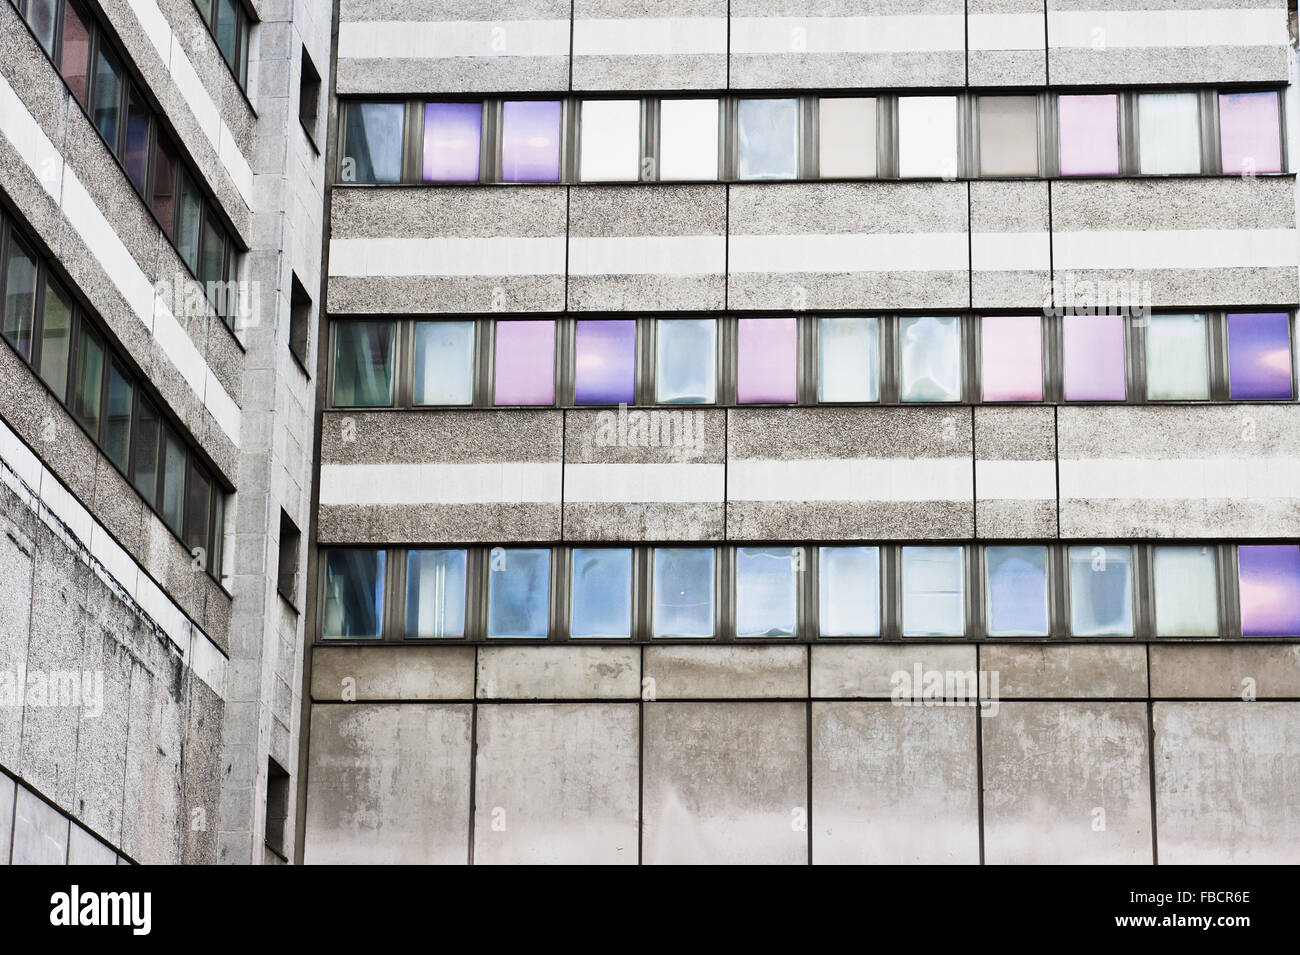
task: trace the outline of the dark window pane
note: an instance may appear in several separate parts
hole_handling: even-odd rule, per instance
[[[58,397],[60,401],[66,401],[72,306],[69,295],[60,284],[46,276],[42,314],[39,371],[42,378]]]
[[[184,485],[186,469],[186,448],[176,435],[168,431],[165,437],[163,468],[162,515],[164,520],[172,530],[179,534],[182,528],[184,500]]]
[[[132,87],[129,92],[125,144],[122,158],[128,176],[141,194],[145,192],[147,180],[150,111],[138,89]]]
[[[11,234],[8,263],[5,271],[3,333],[6,339],[27,359],[31,359],[31,352],[36,275],[37,264],[34,255]]]
[[[176,163],[174,151],[166,139],[160,133],[154,148],[152,193],[150,205],[169,240],[175,240],[176,170]]]
[[[129,449],[133,391],[132,383],[115,361],[109,367],[107,406],[105,410],[104,449],[111,460],[124,470],[127,466]]]
[[[335,341],[335,373],[333,399],[335,406],[383,406],[392,404],[394,333],[393,324],[385,322],[340,322],[336,324]]]
[[[380,550],[333,550],[326,554],[326,588],[323,627],[323,635],[328,638],[372,638],[381,636],[384,604],[384,582],[387,552]]]
[[[362,183],[397,182],[401,180],[404,108],[401,103],[350,103],[346,111],[345,139],[340,174],[340,181]]]
[[[193,549],[197,547],[207,548],[208,544],[209,521],[212,485],[209,477],[203,469],[191,463],[186,491],[184,542],[187,548]]]
[[[215,287],[223,281],[224,251],[224,235],[210,213],[204,217],[203,238],[199,275],[200,281],[204,284],[207,295],[216,305],[219,289]]]
[[[214,487],[214,502],[208,570],[213,577],[220,581],[223,553],[224,527],[224,495],[219,487]]]
[[[120,119],[122,84],[122,69],[115,56],[101,44],[97,51],[93,91],[92,118],[95,125],[114,153],[118,153],[118,135]]]
[[[447,550],[412,550],[407,555],[406,633],[408,637],[433,638],[456,638],[465,636],[466,610],[467,551],[460,549]]]
[[[183,260],[193,273],[198,271],[198,259],[201,211],[201,200],[191,177],[182,173],[181,182],[181,202],[176,245]]]
[[[240,30],[240,44],[239,63],[237,71],[238,81],[241,87],[247,87],[247,70],[250,27],[246,17],[241,17]]]
[[[159,445],[160,437],[160,418],[158,412],[148,401],[142,400],[140,404],[139,417],[136,423],[133,457],[132,478],[135,487],[153,507],[156,503]]]
[[[60,71],[73,94],[81,105],[86,106],[88,89],[91,22],[89,17],[75,0],[69,0],[64,9],[60,66]]]
[[[212,0],[194,0],[196,6],[205,23],[210,27],[212,23]]]
[[[56,24],[57,20],[58,0],[28,0],[26,15],[27,21],[30,27],[47,54],[53,55]]]
[[[238,30],[238,12],[233,0],[217,0],[216,5],[217,22],[215,26],[217,43],[222,55],[232,67],[236,64]]]
[[[83,323],[79,334],[73,413],[92,435],[99,436],[101,394],[104,358],[103,343]]]

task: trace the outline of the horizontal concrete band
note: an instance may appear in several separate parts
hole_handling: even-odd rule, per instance
[[[163,352],[237,448],[240,441],[241,411],[214,373],[203,356],[168,307],[164,299],[134,258],[60,151],[54,146],[5,78],[0,75],[0,132],[12,145],[102,267],[139,320],[144,324]]]
[[[967,17],[967,48],[972,51],[1043,51],[1045,42],[1044,15],[1040,12],[1026,13],[969,13]]]
[[[573,275],[722,275],[727,269],[727,240],[725,236],[691,236],[569,237],[568,272]]]
[[[529,57],[568,56],[570,47],[570,21],[566,18],[529,20],[476,20],[425,22],[403,21],[355,21],[339,23],[337,53],[339,59],[432,59],[450,57]]]
[[[728,48],[728,23],[725,17],[650,17],[644,18],[575,19],[573,25],[573,51],[575,56],[592,55],[628,56],[647,55],[726,55]]]
[[[1233,268],[1296,267],[1296,230],[1292,228],[1266,229],[1176,229],[1072,231],[1062,228],[1051,232],[1055,269],[1111,269],[1118,270],[1151,269],[1182,270],[1204,268]]]
[[[1093,49],[1101,56],[1110,48],[1283,47],[1287,38],[1286,10],[1278,5],[1274,8],[1242,9],[1049,11],[1047,15],[1047,43],[1052,48]]]
[[[975,465],[975,491],[977,500],[999,500],[1016,501],[1055,500],[1057,493],[1055,460],[976,460]]]
[[[561,499],[561,463],[495,462],[471,464],[322,464],[320,471],[319,497],[321,506],[522,503],[559,503]]]
[[[732,459],[727,466],[727,498],[731,501],[887,501],[969,501],[973,495],[971,461],[965,456],[957,458],[880,458],[796,460],[787,461]]]
[[[940,52],[959,52],[965,49],[965,18],[961,13],[949,14],[888,15],[844,17],[732,17],[731,22],[731,53],[738,55],[797,53],[828,54],[843,53]]]
[[[530,237],[491,237],[369,238],[330,238],[329,275],[333,277],[432,276],[518,276],[563,275],[565,268],[565,240],[564,236]]]
[[[577,464],[571,463],[564,466],[564,502],[569,503],[700,503],[725,501],[726,493],[726,465],[719,463],[655,463],[643,464],[607,463]]]
[[[1189,500],[1222,499],[1233,500],[1300,499],[1300,459],[1283,457],[1233,458],[1185,458],[1158,460],[1135,458],[1073,459],[1063,457],[1058,461],[1061,499],[1119,499],[1142,500],[1166,499]]]

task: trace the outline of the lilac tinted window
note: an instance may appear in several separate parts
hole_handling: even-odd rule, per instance
[[[1275,173],[1281,171],[1281,153],[1278,100],[1276,92],[1220,94],[1219,101],[1222,171],[1229,174],[1248,173]]]
[[[1064,319],[1064,388],[1066,400],[1098,401],[1123,400],[1126,394],[1124,324],[1122,316],[1089,316],[1067,315]]]
[[[1117,96],[1113,94],[1063,95],[1058,98],[1060,141],[1060,171],[1062,175],[1111,175],[1119,173],[1118,127],[1117,122]]]
[[[794,402],[796,398],[797,376],[796,367],[797,353],[796,320],[792,318],[776,319],[740,319],[738,325],[738,360],[737,379],[738,401],[744,403],[777,402]]]
[[[575,341],[575,399],[577,404],[631,404],[634,398],[636,342],[636,320],[581,320],[577,322]]]
[[[505,182],[554,182],[559,180],[560,150],[561,103],[557,101],[507,101],[503,108],[502,151],[502,175]]]
[[[425,107],[423,153],[423,181],[453,182],[475,181],[479,180],[479,171],[482,107],[480,103],[427,103]]]
[[[988,316],[981,319],[981,357],[983,398],[987,401],[1041,401],[1043,396],[1041,337],[1041,319],[1037,316]]]
[[[1289,334],[1289,316],[1284,313],[1244,313],[1228,315],[1230,396],[1235,399],[1289,399],[1292,395],[1291,358]]]
[[[501,321],[496,324],[494,403],[498,405],[548,405],[554,402],[555,320],[521,321]]]
[[[1240,592],[1243,636],[1257,636],[1300,635],[1300,548],[1295,545],[1243,545],[1238,548]]]

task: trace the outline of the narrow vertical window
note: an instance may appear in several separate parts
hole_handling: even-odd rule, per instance
[[[434,550],[410,550],[407,556],[406,635],[416,638],[460,638],[466,634],[467,552],[462,549],[438,549]]]
[[[193,274],[199,276],[199,257],[200,231],[202,212],[202,200],[192,177],[181,171],[180,211],[176,239],[176,245],[182,259]]]
[[[779,99],[743,99],[739,102],[737,126],[739,156],[738,179],[747,180],[796,179],[798,172],[798,100],[791,98]]]
[[[716,323],[714,319],[661,319],[656,324],[656,401],[660,403],[714,403],[716,394],[716,370],[717,364]]]
[[[1146,379],[1148,400],[1206,400],[1210,395],[1207,316],[1194,314],[1180,315],[1162,314],[1148,316],[1146,323]]]
[[[168,239],[174,242],[176,238],[175,225],[176,193],[176,162],[174,150],[166,138],[160,131],[154,147],[152,191],[150,201],[150,206]]]
[[[105,44],[100,42],[97,51],[91,113],[94,124],[114,154],[119,152],[118,138],[121,118],[122,85],[123,71],[115,56]]]
[[[1290,316],[1286,313],[1240,313],[1228,315],[1228,344],[1230,396],[1234,399],[1288,399],[1292,397],[1292,364],[1290,338]]]
[[[197,548],[207,548],[209,541],[209,523],[211,503],[212,483],[206,471],[191,460],[186,485],[186,496],[183,540],[186,547],[192,551]]]
[[[82,106],[86,106],[89,84],[89,70],[91,27],[91,19],[77,0],[68,0],[65,4],[59,67],[62,76],[76,99]]]
[[[1126,371],[1124,331],[1124,318],[1119,316],[1066,315],[1063,326],[1064,368],[1064,398],[1071,401],[1123,401],[1126,395]]]
[[[900,359],[901,363],[900,396],[902,401],[936,402],[961,400],[961,334],[960,319],[955,316],[938,317],[902,317],[899,322]]]
[[[425,103],[422,179],[427,182],[477,182],[480,177],[480,157],[483,107],[481,103],[447,102]]]
[[[718,179],[719,153],[719,103],[717,99],[663,99],[660,105],[660,151],[659,178],[666,181],[695,180],[714,180]]]
[[[819,173],[822,178],[874,178],[877,173],[877,100],[869,97],[834,97],[819,99]]]
[[[1219,635],[1218,575],[1214,548],[1206,546],[1158,546],[1153,549],[1153,570],[1155,631],[1158,636],[1171,637]]]
[[[200,262],[199,278],[205,287],[205,292],[220,314],[224,311],[220,302],[221,290],[219,286],[223,279],[225,246],[223,234],[209,211],[204,217],[203,240],[202,252]]]
[[[874,402],[879,400],[880,374],[880,343],[879,320],[874,317],[852,317],[848,318],[821,318],[818,322],[818,399],[823,402]]]
[[[878,547],[833,546],[820,548],[818,568],[819,608],[819,635],[832,637],[878,636],[880,632],[880,556]]]
[[[789,637],[797,634],[798,590],[801,550],[793,547],[738,547],[736,553],[736,637]]]
[[[488,637],[545,638],[549,634],[550,608],[550,567],[551,553],[549,549],[497,548],[490,553],[488,617]]]
[[[1277,92],[1250,92],[1244,93],[1219,94],[1221,169],[1226,174],[1276,173],[1281,171],[1280,115]]]
[[[1133,594],[1131,549],[1126,546],[1072,546],[1068,550],[1071,633],[1076,636],[1133,636]]]
[[[55,41],[59,1],[55,0],[27,0],[26,9],[26,21],[42,47],[48,55],[53,56],[55,49]]]
[[[395,331],[392,322],[344,321],[335,323],[335,360],[333,394],[333,403],[338,406],[375,407],[391,405],[393,400],[393,378]]]
[[[494,405],[552,405],[555,399],[555,342],[556,324],[554,320],[517,320],[496,322],[494,372]]]
[[[737,397],[740,403],[791,403],[797,400],[797,324],[795,318],[751,318],[738,320],[738,333]]]
[[[1243,636],[1300,636],[1300,548],[1293,544],[1269,545],[1242,545],[1238,547],[1239,580],[1242,630]]]
[[[122,159],[126,173],[137,190],[144,196],[147,186],[151,111],[138,88],[131,86],[128,94],[124,149]]]
[[[3,335],[25,359],[30,360],[32,356],[32,344],[37,266],[35,255],[17,237],[11,230],[10,235],[8,260],[4,278]]]
[[[1087,94],[1083,95],[1062,95],[1058,97],[1059,137],[1059,165],[1062,176],[1114,175],[1119,173],[1118,123],[1118,97],[1114,94]]]
[[[714,580],[715,555],[713,548],[655,548],[653,556],[653,584],[652,629],[654,637],[675,637],[706,638],[714,636],[716,624]]]
[[[908,636],[959,636],[965,634],[964,552],[961,546],[904,546],[902,550],[903,635]]]
[[[1143,93],[1138,96],[1139,167],[1142,174],[1196,174],[1201,172],[1201,137],[1198,94],[1190,92],[1181,93]]]
[[[899,176],[903,178],[935,178],[954,179],[957,173],[957,98],[953,96],[905,96],[898,99]]]
[[[1043,396],[1042,341],[1042,324],[1039,316],[985,316],[980,319],[981,341],[981,381],[983,400],[991,402],[1014,401],[1041,401]]]
[[[103,442],[105,453],[120,468],[125,471],[129,463],[128,458],[131,435],[131,421],[134,388],[131,379],[114,359],[108,363],[107,404],[105,408]]]
[[[102,385],[104,370],[104,348],[102,340],[83,321],[78,339],[73,410],[74,415],[91,435],[98,437],[100,425]]]
[[[502,174],[504,182],[558,182],[560,177],[562,103],[558,101],[506,101],[503,106],[502,123]]]
[[[576,325],[575,342],[575,400],[577,404],[631,404],[634,400],[636,352],[636,320],[608,320],[579,320]]]
[[[226,61],[233,69],[237,66],[240,12],[234,0],[216,0],[216,13],[215,36],[219,50]]]
[[[400,103],[351,102],[347,105],[345,124],[343,154],[340,169],[340,180],[345,183],[396,183],[402,179],[402,152],[405,106]]]
[[[640,135],[641,104],[639,100],[584,100],[581,104],[580,125],[579,178],[583,181],[635,181],[639,179],[641,162]]]
[[[323,636],[327,638],[378,638],[383,632],[385,568],[387,555],[384,550],[328,550],[325,559],[325,591],[323,621]]]
[[[1049,632],[1047,550],[1040,546],[990,546],[985,549],[985,593],[987,608],[987,632],[989,636],[1047,636]]]
[[[161,418],[152,403],[142,397],[139,404],[139,411],[135,429],[135,440],[133,444],[132,483],[152,508],[157,506],[158,470]]]
[[[184,492],[187,462],[186,448],[178,436],[168,429],[164,428],[163,461],[163,487],[161,505],[162,515],[165,522],[179,536],[183,529],[185,498]]]
[[[66,401],[67,392],[72,318],[72,299],[62,285],[46,274],[42,313],[39,374],[61,402]]]
[[[471,321],[448,321],[444,322],[416,322],[414,333],[414,367],[413,402],[417,405],[467,405],[473,402],[475,334],[475,323]]]
[[[579,638],[626,638],[631,636],[632,604],[632,550],[627,548],[575,548],[572,553],[571,637]]]

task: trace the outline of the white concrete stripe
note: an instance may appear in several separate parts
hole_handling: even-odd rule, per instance
[[[1044,17],[1040,11],[1035,13],[969,14],[967,18],[968,28],[968,48],[973,51],[1043,51],[1046,43]]]
[[[918,233],[895,234],[755,235],[733,235],[730,241],[729,266],[732,273],[763,272],[788,273],[811,272],[942,271],[967,270],[969,262],[969,240],[966,232],[948,233]]]
[[[330,243],[329,275],[338,277],[419,276],[530,276],[563,275],[565,267],[565,240],[563,236],[543,237],[441,237],[418,238],[363,238],[351,239],[331,238]]]
[[[975,465],[975,490],[977,500],[1016,500],[1021,501],[1054,500],[1056,496],[1056,461],[1008,460],[976,460]]]
[[[1198,269],[1264,267],[1296,267],[1297,231],[1292,229],[1190,229],[1130,231],[1126,230],[1056,231],[1052,233],[1055,268],[1059,269]]]
[[[1046,232],[1014,233],[988,233],[974,232],[971,236],[971,256],[972,268],[977,271],[1024,271],[1049,269],[1051,262],[1051,236]]]
[[[321,506],[525,503],[558,503],[561,499],[561,466],[559,462],[497,462],[468,464],[410,463],[322,465],[320,476],[320,502]]]
[[[1048,13],[1048,42],[1052,48],[1092,49],[1102,52],[1108,49],[1123,48],[1282,47],[1287,43],[1286,10],[1281,5],[1273,8],[1260,9],[1127,10],[1123,11],[1061,11]]]
[[[726,267],[726,238],[722,236],[646,236],[642,237],[571,237],[569,241],[569,273],[575,275],[685,275],[722,274]]]
[[[973,499],[973,479],[970,458],[821,459],[817,460],[730,460],[728,467],[727,500],[732,501],[838,501],[863,502],[952,501]]]
[[[1221,498],[1239,500],[1300,498],[1300,459],[1281,457],[1254,458],[1106,459],[1061,459],[1059,463],[1061,498],[1066,499],[1188,500]]]
[[[566,465],[564,472],[564,499],[566,503],[719,503],[725,500],[726,466],[721,463],[579,463]]]
[[[959,14],[834,17],[736,17],[731,19],[731,53],[740,55],[798,53],[830,54],[841,53],[941,52],[965,51],[965,15]]]
[[[574,20],[573,49],[575,55],[698,55],[727,53],[727,19],[723,17],[664,17],[657,18],[580,19]]]
[[[462,57],[523,57],[568,56],[570,40],[570,20],[563,19],[448,21],[434,22],[384,21],[359,21],[339,23],[338,54],[339,59],[432,59]]]

